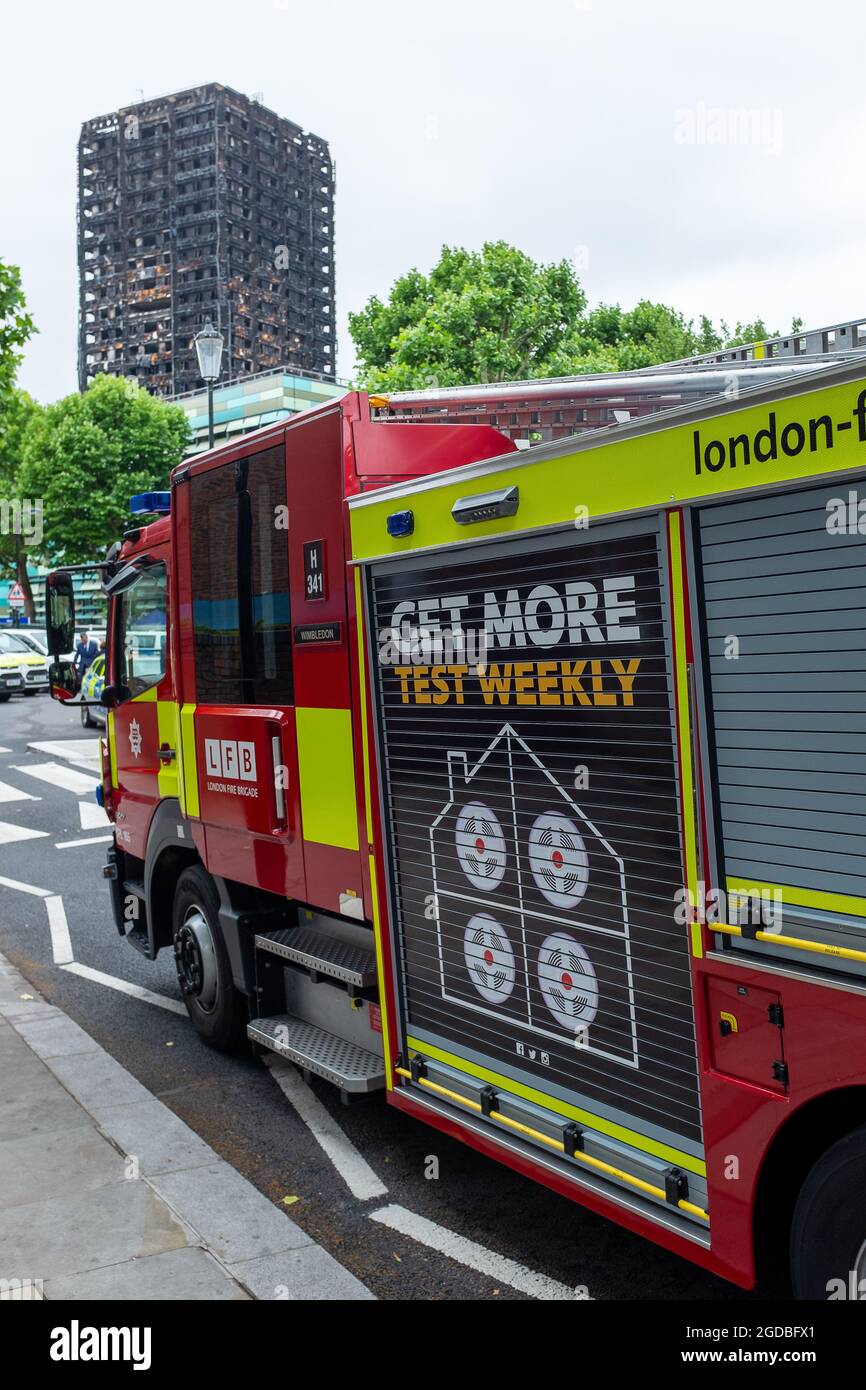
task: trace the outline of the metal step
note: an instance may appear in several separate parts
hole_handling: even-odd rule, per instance
[[[368,988],[375,985],[377,976],[374,952],[338,940],[315,929],[299,927],[290,929],[256,934],[255,941],[257,949],[267,951],[322,975],[349,983],[359,988]]]
[[[293,1061],[306,1070],[326,1079],[347,1092],[370,1092],[384,1087],[385,1077],[383,1059],[351,1042],[292,1015],[287,1014],[252,1020],[247,1027],[247,1036],[253,1041]]]
[[[148,959],[152,959],[150,939],[146,927],[142,926],[134,926],[132,930],[126,933],[124,939],[143,955]]]

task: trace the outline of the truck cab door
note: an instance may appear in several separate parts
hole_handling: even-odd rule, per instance
[[[285,451],[282,438],[270,447],[240,445],[234,458],[192,471],[188,481],[174,488],[178,575],[179,650],[181,654],[184,775],[188,812],[203,823],[207,866],[214,873],[282,895],[304,898],[303,852],[299,823],[288,550]]]
[[[122,698],[108,713],[108,734],[113,784],[117,791],[116,829],[118,842],[125,851],[143,859],[149,823],[160,797],[172,794],[172,779],[177,780],[167,753],[176,751],[165,717],[173,711],[172,675],[168,657],[167,625],[168,555],[157,552],[142,559],[139,576],[112,600],[111,631],[111,684]]]

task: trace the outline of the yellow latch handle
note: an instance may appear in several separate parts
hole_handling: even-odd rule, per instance
[[[757,930],[755,934],[755,939],[782,946],[843,959],[866,962],[866,951],[840,947],[825,943],[821,943],[771,932]],[[710,932],[743,937],[742,927],[726,924],[712,924],[709,928]]]
[[[639,1190],[662,1200],[667,1200],[665,1191],[591,1156],[577,1151],[572,1158],[595,1170],[616,1178]],[[527,1126],[495,1110],[490,1110],[489,1117],[515,1131],[523,1134],[565,1154],[565,1146],[563,1142]],[[483,1113],[479,1103],[419,1076],[414,1082],[477,1113]],[[709,1221],[709,1213],[687,1200],[679,1200],[676,1204],[679,1208],[705,1221]],[[413,1080],[411,1071],[397,1066],[396,1073],[408,1080]]]

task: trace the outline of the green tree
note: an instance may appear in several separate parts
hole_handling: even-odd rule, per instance
[[[723,319],[721,323],[722,346],[727,349],[754,343],[763,340],[780,336],[778,330],[769,330],[761,317],[752,322],[743,324],[738,322],[732,331]]]
[[[709,320],[702,319],[700,332],[696,333],[691,322],[671,307],[642,300],[631,310],[625,311],[618,305],[600,305],[583,316],[575,325],[566,345],[566,355],[571,357],[570,373],[586,370],[581,364],[585,358],[596,359],[601,353],[610,363],[608,370],[632,370],[693,355],[717,346]]]
[[[369,389],[409,389],[426,385],[447,386],[466,382],[511,380],[548,374],[549,363],[566,339],[570,327],[585,306],[585,297],[570,262],[537,266],[528,256],[503,242],[486,243],[479,254],[444,245],[439,260],[428,276],[414,269],[397,280],[386,303],[374,296],[360,312],[350,314],[350,330],[357,348],[362,378]]]
[[[361,311],[349,315],[349,326],[357,350],[361,383],[369,389],[382,391],[639,369],[770,337],[761,319],[731,331],[723,321],[718,328],[703,314],[696,325],[673,307],[642,300],[630,310],[604,303],[587,312],[586,296],[569,262],[538,266],[520,251],[501,242],[486,243],[479,254],[445,246],[429,276],[413,269],[396,281],[387,302],[373,296]]]
[[[41,537],[41,514],[29,499],[22,497],[20,486],[21,466],[27,434],[40,416],[41,408],[25,391],[13,389],[8,392],[4,402],[0,434],[0,569],[12,575],[23,588],[25,596],[25,613],[32,619],[34,615],[33,595],[27,570],[28,558],[31,550],[38,548]]]
[[[134,493],[167,487],[170,470],[181,460],[188,442],[188,423],[181,408],[158,400],[128,379],[100,374],[83,394],[73,394],[44,409],[27,430],[18,487],[24,497],[42,500],[44,533],[41,555],[52,562],[77,563],[101,557],[106,547],[129,525],[129,499]]]
[[[27,311],[21,283],[20,270],[16,266],[0,261],[0,431],[3,427],[3,415],[9,394],[13,388],[17,371],[22,355],[20,351],[36,329]]]

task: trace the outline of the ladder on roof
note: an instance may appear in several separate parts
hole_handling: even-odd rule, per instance
[[[835,360],[866,351],[866,318],[844,320],[821,328],[782,335],[720,351],[697,355],[667,363],[660,369],[696,367],[732,363],[767,361],[795,357],[802,361],[814,361],[817,366],[831,357]]]

